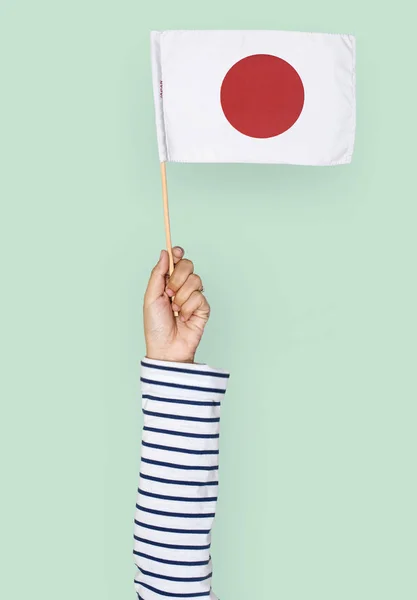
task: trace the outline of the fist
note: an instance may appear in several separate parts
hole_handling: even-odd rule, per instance
[[[183,362],[192,363],[210,313],[210,307],[203,293],[202,279],[194,271],[194,264],[189,260],[184,258],[184,252],[181,247],[173,247],[174,271],[169,277],[169,259],[167,250],[162,251],[158,262],[152,271],[144,298],[144,323],[147,358],[175,362]]]

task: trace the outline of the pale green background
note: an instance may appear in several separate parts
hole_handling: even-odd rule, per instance
[[[6,600],[133,600],[131,538],[139,452],[140,412],[138,363],[144,351],[140,304],[148,273],[164,243],[149,60],[149,30],[173,28],[270,28],[354,33],[357,37],[358,127],[354,162],[350,167],[325,168],[225,165],[169,165],[174,240],[184,245],[202,275],[214,313],[198,359],[231,370],[232,377],[223,412],[221,492],[214,538],[215,590],[223,600],[416,600],[416,561],[416,310],[415,81],[413,3],[400,1],[385,9],[381,2],[319,0],[230,2],[99,0],[0,1],[1,110],[1,459],[1,561],[0,596]]]

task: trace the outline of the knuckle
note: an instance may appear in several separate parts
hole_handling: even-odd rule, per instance
[[[180,263],[178,264],[181,264],[192,272],[194,268],[194,265],[192,261],[188,259],[182,259]]]
[[[211,310],[211,309],[210,305],[206,298],[204,294],[201,293],[203,300],[205,309],[206,308],[208,312],[209,314]]]
[[[202,285],[202,281],[200,276],[196,274],[194,274],[193,277],[193,282],[197,287],[201,287]]]

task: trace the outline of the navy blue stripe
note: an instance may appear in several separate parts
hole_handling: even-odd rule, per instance
[[[143,575],[169,581],[177,582],[192,583],[204,581],[211,578],[213,574],[212,572],[206,576],[200,577],[183,578],[167,576],[168,575],[162,575],[144,570],[140,567],[138,567],[139,570]],[[135,579],[134,583],[140,584],[140,582]]]
[[[163,559],[142,553],[134,550],[133,554],[149,560],[150,560],[164,564],[167,564],[175,566],[185,566],[189,567],[196,566],[207,566],[211,560],[199,561],[190,562],[184,561],[175,561]]]
[[[217,501],[218,497],[208,497],[204,498],[200,497],[195,498],[193,497],[183,497],[163,495],[150,492],[138,489],[138,493],[145,496],[158,499],[171,501],[188,502],[213,502]]]
[[[194,374],[215,377],[223,378],[227,379],[231,376],[229,374],[210,371],[203,371],[181,368],[164,366],[160,365],[155,365],[151,364],[141,361],[141,365],[145,367],[160,370],[175,372]]]
[[[151,411],[143,410],[143,414],[150,416],[154,416],[156,417],[170,419],[188,421],[200,422],[204,422],[211,423],[220,421],[220,417],[214,418],[206,418],[198,417],[184,416],[169,414],[155,412]]]
[[[153,546],[160,547],[168,549],[183,550],[206,550],[210,548],[210,544],[202,546],[184,545],[175,545],[157,542],[143,538],[139,537],[135,535],[134,538],[136,541]]]
[[[181,465],[148,459],[142,456],[142,462],[158,466],[162,466],[170,468],[180,469],[187,470],[202,470],[207,471],[218,470],[218,465],[205,467],[201,466],[197,466]]]
[[[153,380],[141,377],[140,381],[144,383],[148,383],[153,385],[157,385],[165,387],[169,387],[179,389],[183,389],[195,391],[214,393],[225,394],[225,389],[211,388],[202,387],[196,386],[190,386],[173,383],[169,382],[165,382]]]
[[[208,402],[202,402],[189,400],[175,399],[159,397],[154,396],[147,394],[143,394],[142,397],[144,399],[169,403],[188,405],[199,406],[209,406],[207,407],[216,406],[220,406],[222,402],[216,402],[212,401]]]
[[[156,449],[169,451],[189,454],[200,455],[218,455],[220,450],[197,450],[184,448],[174,447],[156,444],[151,443],[143,441],[142,445],[147,447]]]
[[[168,528],[152,525],[142,522],[138,521],[135,519],[134,523],[139,526],[145,528],[152,530],[169,533],[180,534],[189,534],[206,535],[210,534],[210,529],[202,530],[198,530],[178,529]]]
[[[183,598],[194,598],[206,596],[210,596],[210,590],[206,592],[190,593],[192,594],[176,593],[168,592],[160,590],[142,582],[139,582],[139,586],[140,585],[159,595],[168,597]]]
[[[174,480],[155,477],[141,473],[139,474],[140,478],[161,483],[168,484],[178,485],[197,486],[211,486],[218,485],[218,481],[209,482],[189,481]]]
[[[147,508],[140,506],[136,503],[136,508],[141,511],[162,516],[165,516],[179,518],[194,518],[198,519],[203,518],[214,518],[216,513],[174,513]]]
[[[145,426],[143,431],[148,431],[158,433],[183,437],[195,438],[200,439],[219,439],[219,433],[213,434],[201,434],[168,430]]]

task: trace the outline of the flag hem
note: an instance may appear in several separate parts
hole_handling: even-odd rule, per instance
[[[158,150],[160,162],[170,161],[168,152],[163,103],[163,79],[162,72],[161,45],[160,41],[162,32],[158,31],[151,31],[151,59],[152,71],[153,89],[155,116],[157,135]]]

